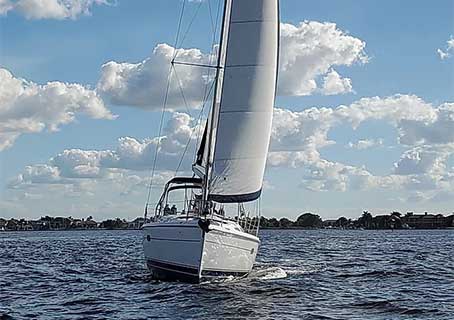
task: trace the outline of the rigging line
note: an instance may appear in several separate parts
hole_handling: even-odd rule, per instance
[[[208,6],[210,18],[212,30],[213,33],[215,33],[217,28],[216,25],[217,27],[217,21],[216,24],[214,22],[212,13],[211,4],[211,0],[207,0]]]
[[[181,95],[183,99],[184,104],[186,108],[186,110],[190,117],[193,118],[193,117],[190,111],[185,94],[184,95],[184,90],[183,90],[181,82],[176,69],[175,67],[174,70],[175,75],[179,88]]]
[[[147,204],[148,204],[151,194],[152,187],[156,166],[159,150],[161,143],[161,136],[166,108],[169,93],[171,76],[172,74],[172,67],[169,71],[168,79],[167,82],[167,86],[164,99],[163,107],[161,115],[158,133],[158,138],[155,151],[155,152],[150,180],[150,182],[148,188]]]
[[[220,15],[222,3],[221,0],[218,0],[217,10],[216,15],[216,20],[213,26],[212,24],[213,29],[211,45],[210,52],[209,65],[212,64],[215,57],[215,51],[214,46],[216,42],[217,37],[217,33]],[[204,92],[202,101],[204,106],[206,102],[207,102],[212,90],[214,86],[214,82],[213,80],[209,89],[209,82],[207,81]],[[198,145],[200,140],[201,132],[201,126],[197,133],[196,145]],[[211,0],[208,0],[209,10],[211,20],[213,24],[213,19],[211,7]],[[206,76],[206,80],[210,79],[211,75],[211,69],[207,69]],[[196,160],[197,154],[194,154],[194,161]]]
[[[148,204],[150,200],[154,177],[158,155],[161,142],[161,136],[167,103],[170,87],[171,78],[172,72],[172,64],[170,64],[168,74],[167,80],[167,84],[164,98],[162,111],[160,121],[158,133],[158,138],[156,146],[155,152],[148,189],[146,208],[148,208]],[[175,37],[174,54],[172,55],[177,56],[177,50],[176,48],[181,30],[182,21],[187,0],[183,0],[178,23],[177,32]]]
[[[178,53],[177,47],[180,34],[182,25],[183,17],[187,0],[183,0],[182,7],[180,13],[179,20],[178,24],[177,31],[174,44],[174,52],[172,62],[174,61]]]
[[[199,126],[199,128],[197,132],[196,147],[199,143],[199,142],[202,130],[202,126]],[[210,96],[212,91],[213,91],[214,86],[214,82],[211,82],[211,85],[207,95],[208,98]],[[205,107],[207,102],[207,98],[203,103],[202,108],[202,112]],[[197,157],[197,152],[196,154],[195,152],[193,161],[195,161]],[[203,114],[202,115],[201,113],[199,118],[200,120]],[[207,85],[208,87],[208,84]]]
[[[212,65],[215,54],[214,46],[216,41],[217,35],[217,31],[220,13],[221,5],[221,1],[219,0],[218,5],[216,17],[216,21],[212,36],[211,46],[210,51],[211,49],[209,61],[208,65]],[[205,89],[203,101],[207,101],[205,100],[210,96],[206,96],[207,91],[208,87],[208,82],[205,87]],[[211,69],[208,69],[206,75],[207,79],[209,79],[211,74]],[[210,17],[211,15],[211,6],[210,8]],[[210,4],[210,1],[207,2]]]
[[[182,46],[191,28],[193,23],[194,23],[195,19],[197,16],[203,3],[201,0],[192,18],[180,43],[180,46]],[[176,57],[176,55],[175,54],[173,61]]]
[[[175,172],[175,177],[177,174],[181,166],[190,144],[192,139],[193,133],[197,130],[193,130],[191,133],[182,155],[182,156],[180,159],[179,163]],[[197,118],[197,123],[201,124],[200,123],[200,120],[203,114],[204,109],[206,105],[207,104],[203,104],[202,109],[201,109]],[[199,129],[198,131],[200,131]]]
[[[175,65],[179,65],[192,66],[206,68],[216,69],[220,67],[217,66],[208,64],[202,64],[186,62],[178,61],[172,61],[172,64]]]

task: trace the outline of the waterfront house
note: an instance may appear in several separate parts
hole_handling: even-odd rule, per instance
[[[448,219],[441,214],[429,214],[427,211],[423,214],[415,214],[409,211],[404,218],[405,223],[412,228],[419,229],[438,229],[447,227],[447,223]]]
[[[323,223],[323,227],[326,228],[332,228],[336,227],[336,224],[337,220],[324,220]]]
[[[61,217],[55,217],[51,222],[51,229],[56,230],[64,230],[68,229],[71,224],[72,220],[71,218]]]
[[[7,221],[6,219],[0,218],[0,231],[1,231],[6,229],[6,225]]]
[[[8,220],[5,225],[5,230],[11,231],[15,231],[19,230],[19,221],[15,219],[11,218],[13,219]]]
[[[139,217],[134,220],[130,222],[128,222],[128,229],[140,229],[144,223],[144,219],[143,217]]]
[[[96,229],[98,227],[98,223],[95,221],[91,219],[87,219],[87,220],[82,219],[81,226],[84,229]]]

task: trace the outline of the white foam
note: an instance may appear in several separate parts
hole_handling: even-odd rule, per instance
[[[263,269],[259,270],[256,270],[250,277],[262,280],[269,280],[282,279],[287,277],[287,274],[285,270],[279,267],[271,267]]]

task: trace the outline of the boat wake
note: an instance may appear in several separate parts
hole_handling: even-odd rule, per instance
[[[250,274],[246,276],[242,277],[238,277],[230,276],[219,278],[221,277],[207,280],[200,283],[203,284],[212,284],[229,283],[233,283],[242,281],[273,280],[282,279],[287,277],[287,274],[285,270],[279,267],[267,267],[260,269],[256,270],[252,270]]]
[[[266,268],[257,270],[253,270],[249,276],[248,277],[249,279],[262,280],[271,280],[282,279],[287,277],[287,272],[283,269],[279,267],[268,267]]]
[[[287,274],[292,275],[306,275],[318,273],[322,272],[328,269],[326,264],[315,264],[313,265],[305,265],[296,267],[286,268],[286,270]]]

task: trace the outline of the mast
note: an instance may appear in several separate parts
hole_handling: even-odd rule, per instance
[[[207,135],[207,162],[205,168],[205,173],[203,187],[203,208],[204,210],[208,200],[210,180],[211,180],[212,154],[213,139],[214,135],[215,122],[217,118],[218,107],[219,105],[218,99],[221,97],[222,87],[223,76],[221,79],[221,72],[223,68],[223,61],[225,57],[225,52],[226,48],[225,44],[228,36],[228,28],[231,11],[231,0],[225,0],[224,3],[223,15],[220,39],[216,69],[214,93],[210,120],[206,124],[210,126]]]

